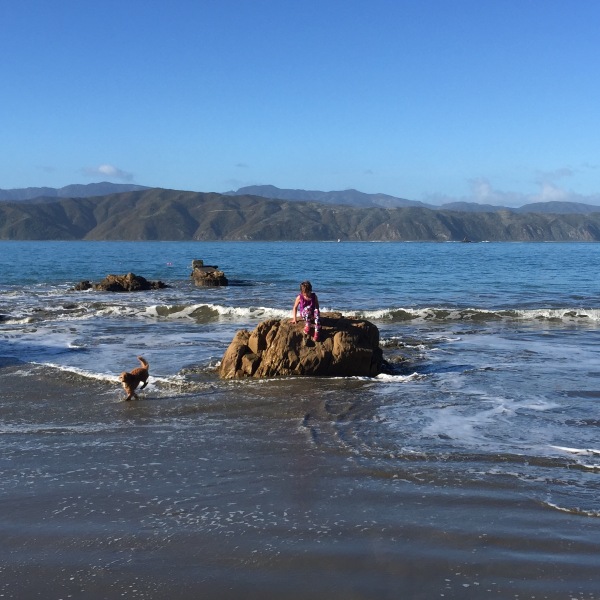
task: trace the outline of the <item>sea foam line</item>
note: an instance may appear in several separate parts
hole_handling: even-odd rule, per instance
[[[62,365],[54,363],[41,363],[37,362],[36,365],[57,370],[61,372],[68,373],[84,378],[114,384],[120,386],[121,382],[119,377],[121,373],[117,374],[98,373],[76,367]],[[186,380],[185,377],[179,374],[168,376],[158,376],[150,375],[147,386],[144,390],[151,392],[156,390],[158,386],[163,387],[174,388],[180,391],[187,389],[195,389],[199,387],[197,383]]]
[[[279,318],[284,318],[290,315],[292,311],[260,306],[246,307],[228,306],[206,303],[198,304],[168,304],[154,305],[140,308],[118,305],[103,308],[97,313],[103,316],[137,316],[156,319],[177,320],[181,319],[194,320],[209,320],[230,319],[237,320]]]
[[[414,381],[419,381],[425,379],[426,377],[425,375],[415,372],[409,375],[394,375],[386,374],[382,373],[373,378],[374,379],[384,383],[404,383]]]
[[[105,424],[99,423],[72,424],[38,423],[0,423],[0,435],[47,434],[63,434],[67,433],[80,434],[95,434],[110,431],[115,431],[127,427],[127,425],[122,423],[109,423]]]
[[[61,372],[74,374],[81,377],[100,381],[120,384],[119,376],[105,373],[98,373],[75,367],[62,365],[54,363],[45,363],[35,362],[32,363],[40,366],[57,370]]]
[[[425,307],[419,308],[399,307],[362,311],[348,311],[343,314],[347,316],[353,316],[370,320],[399,322],[408,321],[491,321],[498,320],[555,321],[586,323],[600,323],[600,309],[588,308],[570,308],[506,309],[487,309],[471,307],[464,308],[448,307]]]
[[[577,507],[571,508],[562,507],[554,503],[547,501],[542,501],[542,504],[552,509],[556,510],[570,514],[583,516],[594,517],[600,517],[600,511],[582,509]]]
[[[541,321],[539,320],[600,323],[600,309],[586,308],[569,308],[509,309],[488,309],[471,307],[461,308],[441,306],[416,308],[404,307],[357,311],[350,310],[340,311],[323,307],[321,312],[341,312],[344,316],[379,321],[455,321],[522,320]],[[282,319],[291,315],[291,310],[262,306],[244,307],[202,303],[187,305],[152,305],[141,310],[133,307],[118,306],[102,309],[103,315],[111,312],[121,315],[136,314],[153,318],[178,319],[182,318],[193,319],[200,317],[217,319],[221,318],[246,319]]]
[[[582,449],[567,447],[557,446],[553,445],[552,448],[565,452],[581,456],[600,456],[600,450],[592,449]]]

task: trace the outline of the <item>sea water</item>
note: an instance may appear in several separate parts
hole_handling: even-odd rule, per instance
[[[57,597],[197,597],[198,593],[293,598],[501,597],[600,598],[597,554],[600,549],[599,337],[600,327],[600,244],[427,243],[338,243],[0,242],[0,419],[2,534],[7,541],[0,550],[0,595],[17,598],[44,592],[47,581]],[[381,346],[394,371],[374,378],[292,379],[235,382],[219,380],[215,369],[234,334],[269,318],[288,318],[301,281],[310,278],[323,310],[369,319],[380,328]],[[129,272],[169,284],[167,289],[127,294],[72,290],[76,282]],[[135,367],[140,353],[150,361],[150,382],[137,402],[124,403],[117,374]],[[231,283],[226,288],[195,287],[190,277],[192,259],[219,266]]]

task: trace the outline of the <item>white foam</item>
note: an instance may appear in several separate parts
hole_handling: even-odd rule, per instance
[[[499,415],[503,415],[506,409],[502,406],[496,406],[468,414],[462,407],[450,406],[429,411],[431,422],[422,428],[422,433],[426,436],[436,437],[445,436],[461,440],[461,444],[480,446],[484,441],[491,426]]]
[[[490,449],[515,453],[533,453],[537,455],[548,455],[547,432],[543,425],[545,421],[539,421],[533,412],[551,411],[556,408],[556,403],[539,396],[531,396],[515,397],[490,394],[484,389],[464,385],[465,379],[464,375],[454,372],[435,377],[433,381],[444,390],[448,398],[447,402],[439,401],[432,405],[425,403],[420,405],[412,417],[418,419],[418,428],[413,433],[428,438],[452,439],[455,445]],[[385,409],[387,420],[393,427],[404,430],[407,425],[406,420],[407,414],[403,406],[399,405]],[[510,434],[523,419],[540,424],[540,430],[534,425],[526,438],[514,437]]]
[[[97,316],[129,316],[142,315],[148,309],[145,309],[142,311],[134,306],[110,305],[98,309],[96,313]]]
[[[425,376],[416,372],[409,375],[401,375],[381,374],[377,375],[374,379],[385,383],[404,383],[408,382],[421,380],[425,378]]]
[[[344,311],[344,316],[351,317],[368,319],[369,320],[384,320],[392,315],[392,313],[398,310],[405,310],[405,309],[378,309],[380,310],[362,311]],[[411,312],[408,308],[405,312]]]
[[[395,319],[414,321],[465,321],[485,319],[516,320],[536,321],[545,320],[584,323],[600,323],[600,309],[572,307],[564,308],[514,309],[495,309],[491,308],[431,306],[429,307],[403,307],[385,308],[363,311],[346,311],[345,315],[369,320],[386,321]]]
[[[20,325],[32,323],[35,320],[31,317],[19,317],[21,318],[17,318],[7,319],[1,323],[3,324],[1,325]]]
[[[523,310],[516,310],[515,312],[520,318],[530,320],[555,320],[571,322],[576,321],[588,320],[595,323],[600,321],[600,309],[572,308],[561,308],[557,309],[543,308],[545,309]]]
[[[551,448],[572,454],[583,456],[600,456],[600,450],[592,449],[583,449],[567,447],[559,446],[552,445]]]
[[[291,313],[291,310],[285,310],[267,307],[258,306],[250,307],[230,307],[215,305],[208,305],[219,313],[220,316],[234,317],[242,319],[250,318],[255,319],[276,318],[282,318],[289,317]]]
[[[164,388],[181,392],[188,390],[195,390],[203,387],[196,382],[191,382],[185,379],[185,377],[179,374],[167,376],[158,376],[150,375],[147,386],[144,388],[143,393],[155,393],[164,392]],[[53,363],[32,363],[66,373],[73,374],[83,378],[113,384],[120,387],[121,383],[119,378],[119,374],[96,372],[72,366],[61,365]],[[140,390],[138,387],[138,394]]]
[[[33,373],[33,369],[20,369],[11,373],[12,376],[26,377],[30,377]]]
[[[66,425],[53,423],[0,423],[0,435],[19,435],[26,434],[57,433],[61,434],[68,433],[80,434],[97,433],[115,430],[127,426],[120,423],[86,423],[70,424]]]
[[[576,515],[586,516],[593,517],[600,517],[600,511],[583,509],[577,507],[571,508],[563,507],[555,503],[548,501],[541,502],[546,506],[550,508],[558,511]]]
[[[165,319],[177,320],[178,319],[193,319],[193,313],[203,307],[207,307],[210,305],[202,304],[194,304],[185,306],[177,305],[155,305],[147,307],[143,313],[143,316]]]
[[[114,383],[120,383],[119,377],[120,376],[106,373],[99,373],[76,367],[57,364],[55,363],[32,363],[42,366],[58,370],[59,372],[71,373],[84,378]]]
[[[195,313],[205,310],[216,318],[238,320],[263,320],[269,318],[284,318],[290,315],[292,311],[260,306],[245,307],[229,306],[207,303],[199,303],[188,305],[167,304],[147,306],[143,310],[121,306],[113,306],[102,309],[98,314],[105,315],[127,316],[136,315],[149,318],[159,318],[165,320],[175,320],[182,319],[195,320]]]

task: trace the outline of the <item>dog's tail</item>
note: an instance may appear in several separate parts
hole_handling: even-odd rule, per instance
[[[137,356],[137,358],[140,362],[143,367],[148,368],[149,366],[149,364],[144,357],[140,356]]]

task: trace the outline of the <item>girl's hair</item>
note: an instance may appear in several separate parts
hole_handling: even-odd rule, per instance
[[[305,292],[308,293],[312,292],[312,285],[310,281],[306,280],[300,284],[300,288],[301,292]]]

